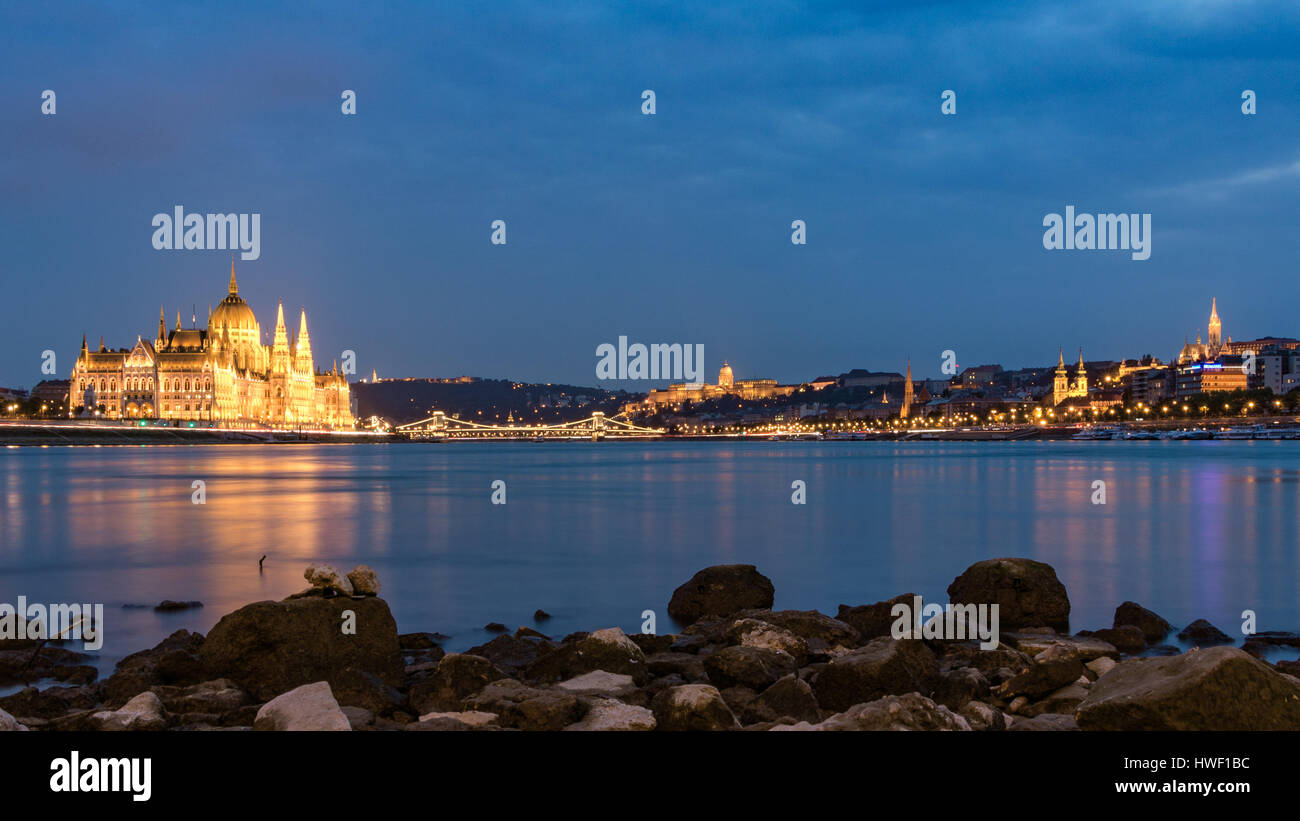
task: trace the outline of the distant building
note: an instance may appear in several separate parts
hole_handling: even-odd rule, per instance
[[[1054,375],[1052,398],[1052,405],[1057,406],[1069,399],[1080,398],[1086,398],[1088,394],[1087,376],[1081,350],[1074,380],[1070,381],[1064,362],[1062,349],[1058,355],[1058,366]]]
[[[775,379],[756,379],[736,380],[730,364],[725,361],[719,372],[717,384],[699,383],[671,383],[668,388],[651,390],[643,402],[629,405],[626,409],[639,410],[651,409],[663,406],[677,406],[687,401],[696,402],[733,395],[741,400],[758,400],[792,394],[797,386],[791,385],[780,386]]]
[[[1178,368],[1176,380],[1176,395],[1179,399],[1201,393],[1238,390],[1245,390],[1248,386],[1248,376],[1239,365],[1228,365],[1221,362],[1199,362]]]

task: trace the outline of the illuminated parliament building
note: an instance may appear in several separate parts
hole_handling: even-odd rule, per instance
[[[150,419],[198,421],[240,426],[352,428],[349,384],[336,365],[326,374],[315,370],[305,310],[301,314],[298,332],[292,339],[286,330],[282,303],[279,307],[272,345],[262,345],[260,325],[252,309],[239,295],[232,262],[228,294],[210,314],[206,329],[183,329],[178,315],[175,327],[168,332],[161,310],[156,339],[138,338],[133,348],[108,350],[101,340],[97,350],[88,349],[85,337],[71,375],[69,415],[96,415],[114,419]]]

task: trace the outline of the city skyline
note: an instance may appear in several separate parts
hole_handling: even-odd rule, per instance
[[[485,11],[418,8],[381,20],[341,6],[304,37],[288,5],[164,15],[148,5],[121,11],[12,6],[4,14],[25,37],[0,53],[3,84],[0,220],[8,229],[5,269],[12,296],[0,352],[0,385],[29,386],[39,381],[42,351],[57,350],[62,379],[83,331],[129,341],[139,293],[201,314],[213,272],[228,263],[228,250],[154,250],[152,217],[169,212],[260,214],[259,258],[239,263],[247,300],[263,307],[291,294],[314,293],[313,331],[357,353],[357,374],[471,374],[588,385],[597,344],[616,337],[702,343],[711,361],[786,383],[854,367],[898,369],[909,357],[918,375],[934,375],[944,349],[965,363],[1050,364],[1050,351],[1082,345],[1095,357],[1172,356],[1164,346],[1201,326],[1205,300],[1248,282],[1253,293],[1286,292],[1299,243],[1288,223],[1297,156],[1287,137],[1300,122],[1294,6],[1206,3],[1183,15],[1089,3],[947,8],[942,22],[910,4],[823,8],[815,16],[728,3],[703,11],[573,8],[562,26],[527,4]],[[1152,214],[1149,260],[1111,251],[1047,251],[1043,218],[1073,206],[1081,212]],[[1231,327],[1286,334],[1291,299],[1232,300]],[[58,92],[57,114],[41,114],[42,90]],[[806,221],[807,245],[791,244],[791,221]],[[340,113],[342,90],[356,90],[356,115]],[[490,242],[495,219],[508,223],[508,244]],[[1258,114],[1241,113],[1243,89],[1258,95]],[[956,90],[956,114],[941,114],[942,92]],[[645,89],[657,92],[656,114],[640,113]],[[1126,35],[1134,13],[1143,18],[1143,38]],[[95,315],[122,317],[117,326],[94,326]],[[371,59],[371,42],[385,42],[385,60]]]

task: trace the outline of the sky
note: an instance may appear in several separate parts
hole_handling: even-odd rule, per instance
[[[58,376],[67,378],[84,334],[118,348],[155,335],[159,307],[188,326],[225,296],[231,261],[228,250],[155,250],[152,217],[180,205],[188,212],[261,214],[261,257],[235,263],[240,288],[270,338],[278,299],[292,320],[306,307],[317,364],[354,350],[358,376],[476,376],[595,385],[596,347],[617,342],[703,344],[710,382],[725,358],[739,377],[796,382],[857,367],[938,377],[945,349],[963,366],[995,362],[1011,368],[1054,364],[1058,349],[1093,360],[1176,355],[1184,340],[1204,332],[1213,296],[1227,337],[1300,336],[1296,211],[1300,166],[1300,8],[1289,2],[811,2],[610,3],[504,1],[485,3],[5,3],[0,12],[0,386],[29,387],[42,378],[43,351],[55,350]],[[1080,212],[1151,213],[1151,258],[1115,251],[1045,250],[1043,218],[1070,205]],[[342,90],[356,91],[356,115],[341,113]],[[805,221],[807,244],[792,244],[792,220]],[[941,113],[942,92],[956,92],[956,115]],[[1255,91],[1257,114],[1241,113],[1244,89]],[[56,113],[41,113],[43,90],[56,91]],[[506,245],[490,242],[496,219],[506,221]],[[645,89],[655,91],[655,114],[641,113]]]

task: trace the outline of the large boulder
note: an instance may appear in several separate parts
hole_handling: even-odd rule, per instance
[[[916,691],[928,695],[939,683],[938,665],[934,654],[921,640],[877,638],[855,651],[838,657],[815,673],[810,683],[821,707],[826,710],[843,711],[854,705],[876,700],[888,695],[898,695]]]
[[[335,699],[327,682],[320,681],[298,687],[280,695],[263,705],[256,715],[253,728],[259,731],[351,731],[351,724]]]
[[[1157,614],[1132,601],[1126,601],[1117,608],[1113,620],[1113,627],[1117,629],[1126,626],[1132,626],[1141,629],[1146,643],[1154,643],[1162,641],[1173,629],[1172,625]]]
[[[1075,713],[1078,724],[1084,730],[1300,730],[1300,681],[1230,646],[1190,651],[1173,657],[1130,659],[1122,662],[1095,682]]]
[[[786,676],[774,683],[746,705],[742,714],[742,719],[746,725],[792,717],[796,721],[817,722],[820,718],[819,705],[810,685],[795,674]]]
[[[223,617],[209,633],[199,653],[206,679],[228,678],[259,700],[266,700],[305,684],[326,680],[338,697],[351,704],[346,690],[358,680],[357,672],[369,673],[391,688],[403,685],[403,669],[395,622],[386,602],[378,598],[309,598],[256,602]],[[345,611],[351,611],[356,632],[343,632]],[[352,705],[371,708],[369,702]]]
[[[965,718],[917,693],[891,695],[866,703],[857,704],[816,724],[805,722],[792,725],[779,725],[770,729],[782,731],[968,731],[972,728]]]
[[[717,689],[711,685],[687,684],[668,688],[658,693],[652,701],[651,706],[658,729],[670,731],[719,730],[739,729],[740,725]]]
[[[950,602],[964,604],[996,604],[999,608],[999,626],[1001,630],[1046,626],[1063,633],[1068,632],[1070,607],[1067,591],[1050,565],[1025,558],[999,558],[979,562],[969,567],[947,587]]]
[[[858,646],[861,636],[851,625],[814,610],[803,611],[791,610],[776,611],[756,609],[741,611],[735,614],[736,619],[753,619],[780,627],[805,640],[809,652],[819,652],[841,648],[849,649]]]
[[[774,599],[774,586],[769,578],[758,572],[754,565],[736,564],[712,566],[699,571],[689,581],[675,589],[667,608],[668,615],[684,624],[690,624],[707,615],[726,617],[745,609],[771,609]]]
[[[1026,696],[1030,698],[1038,698],[1073,683],[1084,673],[1084,661],[1074,649],[1066,645],[1053,645],[1035,656],[1030,667],[1002,684],[997,693],[1003,697]]]

